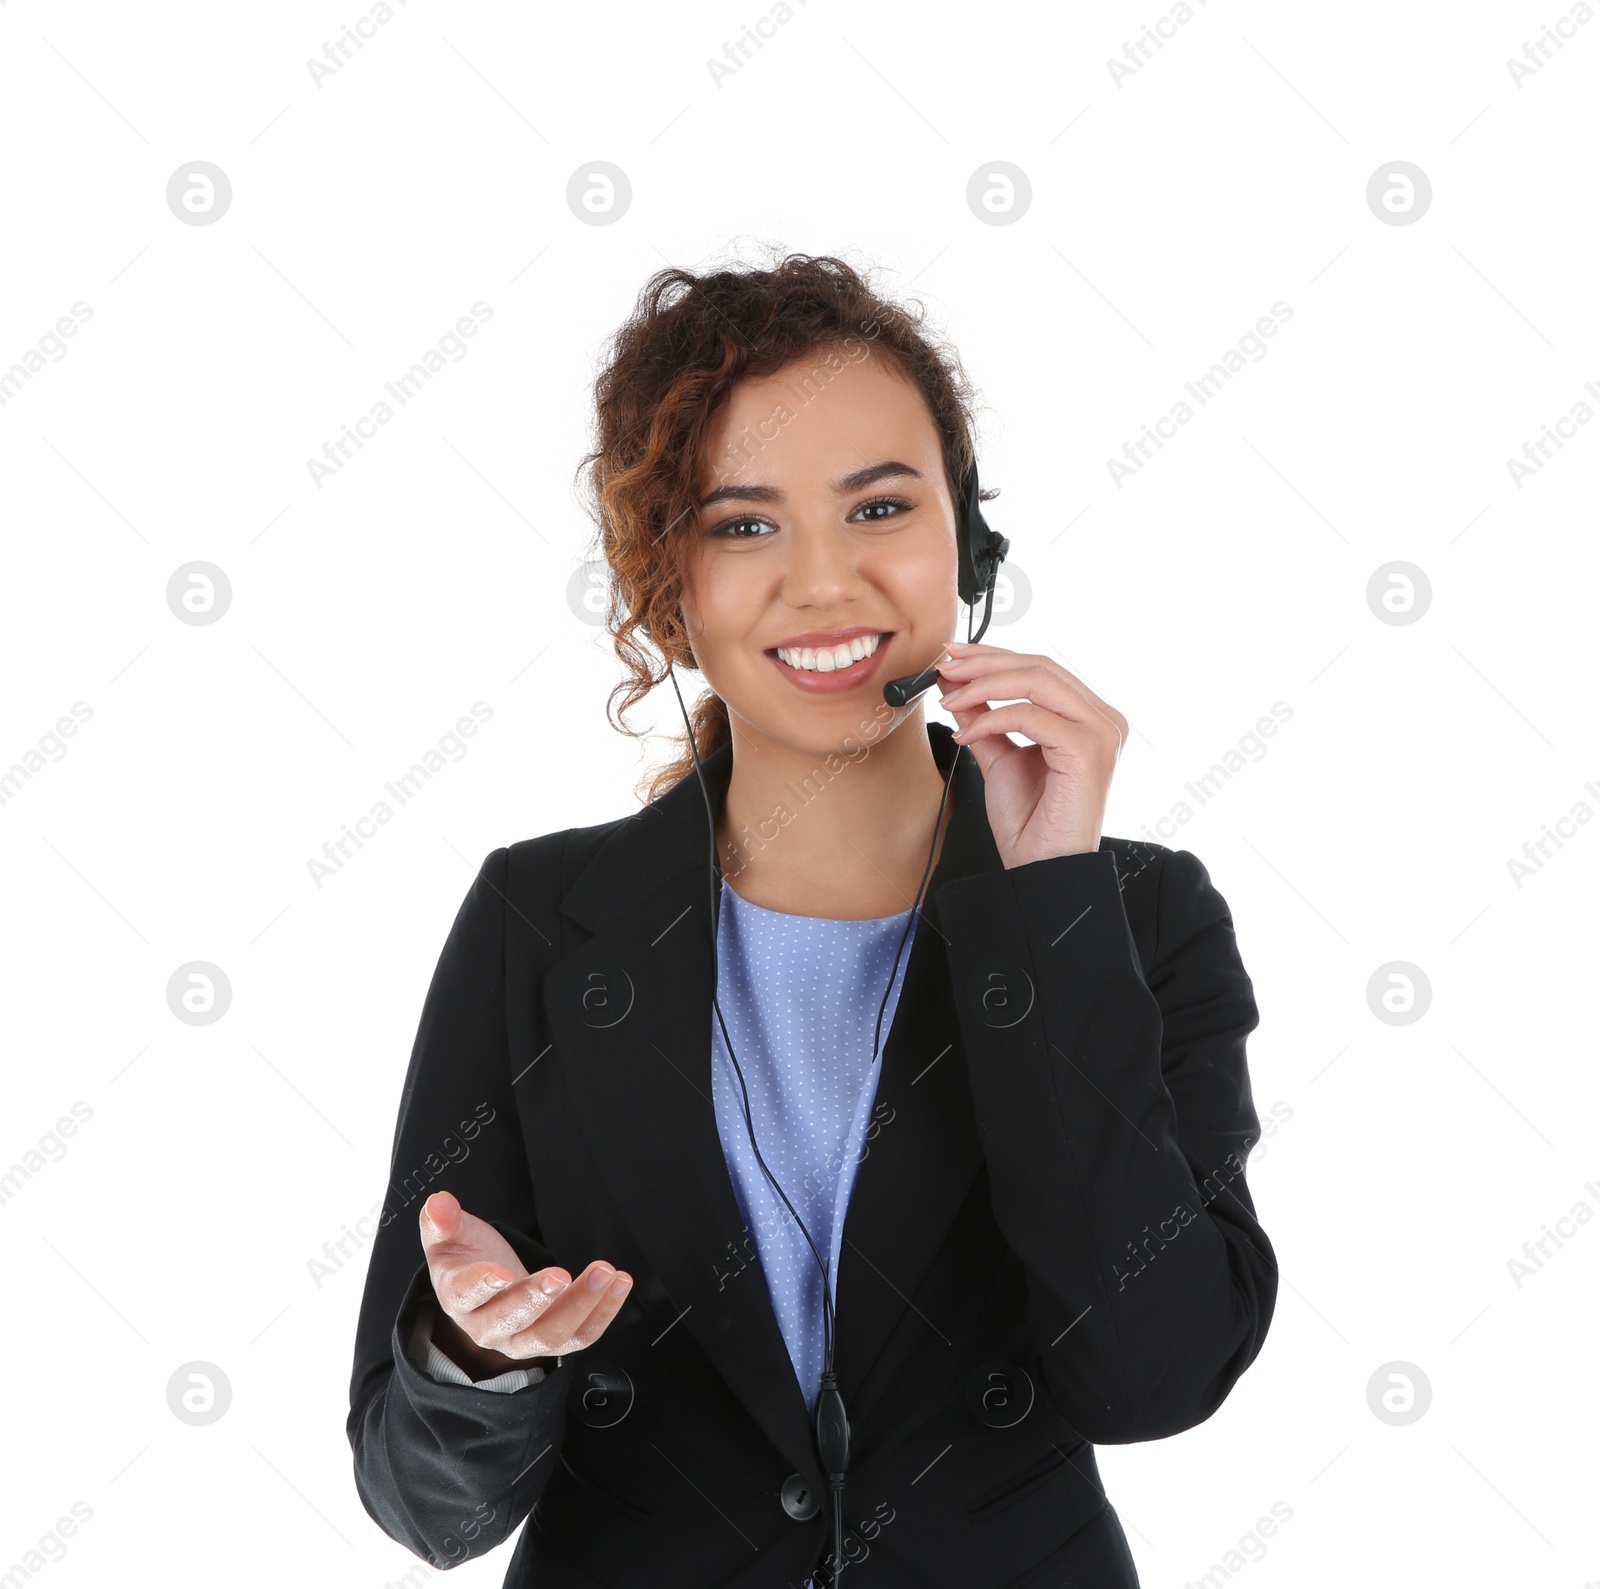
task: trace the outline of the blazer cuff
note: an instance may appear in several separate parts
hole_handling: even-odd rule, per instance
[[[545,1369],[535,1364],[525,1369],[513,1369],[484,1380],[474,1380],[439,1348],[432,1338],[431,1331],[434,1316],[430,1310],[420,1309],[406,1346],[411,1361],[437,1382],[474,1386],[481,1390],[507,1392],[521,1390],[544,1379]]]
[[[394,1344],[397,1369],[403,1356],[405,1370],[424,1377],[428,1382],[510,1394],[540,1383],[554,1371],[533,1362],[526,1369],[507,1370],[487,1380],[475,1381],[445,1354],[432,1339],[432,1327],[438,1315],[438,1304],[433,1292],[428,1267],[424,1261],[414,1275],[392,1330]],[[556,1359],[555,1368],[561,1367],[561,1360]]]

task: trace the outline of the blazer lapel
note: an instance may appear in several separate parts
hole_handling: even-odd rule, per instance
[[[542,991],[546,1015],[587,1145],[609,1193],[669,1293],[680,1326],[690,1330],[741,1402],[799,1473],[814,1474],[817,1464],[806,1406],[727,1169],[712,1098],[712,929],[707,812],[693,772],[613,833],[561,900],[562,913],[592,935],[548,970]],[[954,810],[915,932],[900,1001],[884,1044],[872,1118],[880,1122],[860,1164],[845,1223],[837,1287],[836,1365],[849,1416],[856,1422],[874,1393],[867,1378],[946,1235],[982,1160],[934,898],[943,882],[1002,866],[990,832],[976,763],[937,722],[926,727],[941,772],[961,752],[951,794]],[[732,767],[732,747],[726,744],[703,761],[713,811],[720,814]],[[919,1319],[913,1327],[939,1329],[937,1320]]]

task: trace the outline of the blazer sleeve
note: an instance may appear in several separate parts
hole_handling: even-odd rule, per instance
[[[1245,1159],[1260,1133],[1246,1066],[1246,1038],[1260,1019],[1226,903],[1193,853],[1161,850],[1151,971],[1144,975],[1125,905],[1115,852],[1105,848],[956,880],[940,890],[939,906],[996,1221],[1026,1270],[1031,1328],[1047,1390],[1070,1423],[1095,1444],[1156,1440],[1192,1427],[1213,1414],[1262,1347],[1275,1304],[1278,1268],[1245,1183]]]
[[[536,1381],[510,1393],[473,1384],[442,1383],[420,1368],[409,1350],[420,1320],[437,1306],[418,1231],[421,1205],[434,1190],[450,1190],[466,1209],[496,1226],[531,1272],[560,1261],[542,1244],[525,1145],[512,1088],[505,1008],[504,919],[509,850],[500,847],[486,858],[455,918],[427,993],[400,1100],[387,1192],[373,1244],[358,1323],[347,1425],[359,1498],[383,1531],[441,1570],[494,1549],[525,1520],[542,1492],[561,1446],[572,1365],[549,1369]]]

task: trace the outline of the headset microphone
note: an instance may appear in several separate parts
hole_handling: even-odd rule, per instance
[[[834,1556],[829,1582],[836,1582],[846,1563],[843,1550],[843,1489],[849,1458],[849,1425],[835,1370],[835,1327],[830,1269],[805,1224],[762,1157],[755,1137],[748,1090],[717,999],[721,872],[716,849],[715,818],[691,722],[672,668],[667,669],[682,713],[708,817],[713,1006],[724,1043],[741,1085],[747,1131],[758,1164],[801,1230],[823,1275],[825,1360],[814,1416],[817,1453],[832,1496]],[[976,465],[968,470],[962,494],[962,520],[958,532],[958,592],[968,609],[969,643],[976,643],[988,626],[999,565],[1009,550],[1009,540],[988,527],[981,513]],[[945,781],[927,860],[897,949],[888,984],[878,1010],[869,1075],[876,1066],[886,1005],[896,982],[902,952],[918,913],[934,858],[961,746],[957,746]],[[939,679],[936,665],[918,674],[888,680],[882,691],[890,705],[905,706]],[[976,634],[971,633],[972,613],[981,594],[986,606]]]

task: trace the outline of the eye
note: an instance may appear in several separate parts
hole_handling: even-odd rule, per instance
[[[770,522],[759,518],[743,517],[726,521],[709,532],[712,537],[734,540],[753,540],[765,537],[757,535],[749,535],[734,533],[749,527],[776,529]]]
[[[890,513],[874,513],[864,522],[886,522],[888,518],[912,509],[914,505],[903,499],[895,497],[877,498],[863,504],[855,511],[857,515],[867,513],[871,510],[882,509],[895,510]]]
[[[732,540],[752,541],[766,537],[761,531],[775,531],[779,527],[760,517],[745,516],[725,521],[708,532],[710,537]],[[890,518],[913,509],[914,504],[899,497],[875,498],[860,505],[851,516],[851,522],[884,523]],[[865,520],[860,515],[869,515]]]

